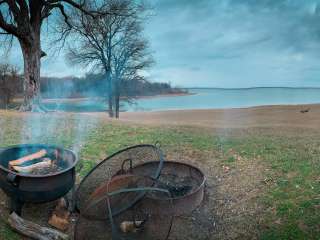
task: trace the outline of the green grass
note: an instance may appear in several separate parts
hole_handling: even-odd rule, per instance
[[[5,222],[3,222],[0,218],[0,240],[16,240],[20,239],[19,236],[8,227]]]
[[[220,135],[213,132],[187,128],[188,127],[154,127],[132,126],[116,123],[109,123],[83,116],[71,115],[66,117],[56,116],[48,116],[42,117],[35,122],[46,127],[46,134],[35,134],[39,137],[29,136],[27,135],[40,125],[34,125],[32,120],[26,129],[28,119],[22,118],[15,114],[6,116],[2,114],[0,120],[0,126],[6,126],[1,128],[0,147],[21,143],[26,139],[30,142],[38,142],[62,145],[68,148],[76,146],[75,140],[79,138],[79,130],[81,134],[81,138],[79,156],[81,160],[77,169],[82,177],[98,162],[107,156],[125,147],[136,144],[160,142],[165,152],[170,153],[189,151],[201,151],[204,155],[212,153],[216,156],[220,165],[227,165],[233,168],[237,168],[237,156],[239,156],[250,164],[250,161],[258,161],[265,167],[265,171],[256,174],[264,174],[265,182],[264,193],[255,200],[263,207],[264,211],[258,216],[261,220],[257,226],[261,239],[320,239],[320,137],[316,134],[299,136],[295,135],[280,135],[276,131],[269,133],[267,129],[265,134],[261,134],[261,131],[231,135]],[[15,239],[18,237],[0,222],[0,239]]]
[[[320,239],[320,138],[310,138],[309,136],[297,137],[270,136],[266,137],[260,136],[250,136],[250,138],[235,139],[228,141],[228,147],[231,147],[249,159],[259,156],[270,168],[270,176],[273,182],[268,188],[266,192],[260,199],[264,204],[266,208],[266,214],[264,218],[261,234],[261,239]]]

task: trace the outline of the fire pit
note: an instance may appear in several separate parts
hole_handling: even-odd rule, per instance
[[[150,194],[151,202],[163,211],[172,212],[172,215],[178,216],[190,213],[201,204],[204,196],[204,190],[206,178],[201,170],[189,164],[172,161],[165,161],[159,177],[154,187],[168,190],[171,194],[171,198],[164,198],[163,195]],[[136,166],[129,170],[132,175],[145,176],[145,173],[154,171],[160,163],[157,162],[148,162]],[[168,208],[171,202],[173,203],[173,207]]]
[[[162,151],[157,147],[153,145],[146,144],[142,144],[129,147],[121,150],[113,154],[101,162],[97,165],[84,177],[79,186],[76,193],[76,206],[77,210],[81,213],[87,206],[87,202],[92,194],[97,188],[103,184],[108,182],[114,175],[119,174],[123,174],[129,169],[143,163],[155,161],[159,164],[148,172],[144,172],[144,176],[148,176],[153,178],[157,178],[161,172],[162,166],[164,161]]]
[[[19,145],[0,149],[0,186],[5,193],[11,198],[11,212],[16,212],[17,214],[21,214],[23,204],[27,202],[34,203],[42,203],[55,200],[63,196],[74,186],[75,180],[75,166],[77,162],[77,158],[73,152],[65,149],[54,146],[41,144],[30,144],[26,145]],[[32,165],[27,164],[32,161],[34,161]]]

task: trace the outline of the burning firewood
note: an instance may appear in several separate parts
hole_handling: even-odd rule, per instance
[[[48,158],[44,158],[43,161],[27,166],[22,167],[20,166],[12,166],[12,169],[20,173],[30,173],[37,170],[47,168],[51,166],[52,164],[52,160]]]
[[[47,151],[44,149],[41,150],[33,154],[25,156],[16,160],[11,161],[9,162],[9,166],[11,167],[24,164],[24,163],[38,159],[45,157],[47,155]]]
[[[54,229],[52,229],[47,227],[43,227],[39,225],[29,221],[23,219],[14,212],[9,216],[8,221],[9,225],[16,231],[23,235],[33,239],[42,240],[65,240],[69,239],[69,236]]]
[[[134,233],[139,231],[143,226],[145,222],[146,221],[123,221],[122,223],[121,221],[120,228],[123,233]]]

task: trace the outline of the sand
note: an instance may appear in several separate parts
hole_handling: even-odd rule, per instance
[[[267,106],[246,108],[230,109],[219,109],[197,110],[179,110],[150,112],[131,112],[121,113],[120,117],[122,122],[141,124],[162,125],[180,125],[217,128],[240,128],[263,127],[292,127],[315,128],[320,128],[320,104],[316,104],[314,105],[289,105]],[[309,110],[308,112],[302,113],[303,110]]]
[[[311,105],[288,105],[266,106],[245,108],[225,109],[186,110],[157,111],[153,112],[121,112],[119,120],[110,119],[106,112],[99,112],[95,113],[91,112],[85,113],[78,113],[66,112],[65,115],[85,115],[90,117],[98,118],[107,121],[113,121],[122,123],[144,125],[168,126],[172,125],[189,126],[211,128],[271,128],[275,127],[292,128],[307,128],[320,130],[320,104],[315,104]],[[0,113],[12,115],[28,116],[31,113],[22,113],[15,111],[2,111],[1,109]],[[52,112],[46,114],[52,114],[60,116],[62,112]],[[302,113],[303,110],[309,110],[308,112]]]

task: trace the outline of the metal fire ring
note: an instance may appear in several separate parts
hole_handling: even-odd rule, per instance
[[[170,209],[165,209],[168,204],[168,200],[173,202],[173,208],[172,208],[174,216],[179,216],[190,213],[202,203],[204,195],[204,190],[205,186],[206,178],[203,172],[198,168],[192,165],[185,163],[173,161],[165,161],[161,173],[158,179],[160,186],[155,186],[153,187],[166,188],[160,184],[166,180],[167,176],[171,175],[181,179],[186,178],[190,178],[190,187],[191,189],[181,196],[174,196],[170,199],[162,198],[155,196],[149,196],[153,201],[155,205],[159,205],[165,211],[170,211]],[[132,170],[132,174],[144,176],[143,175],[144,172],[151,168],[152,169],[160,163],[156,162],[148,162],[143,164],[135,166]],[[172,184],[171,183],[169,178],[168,184]]]

